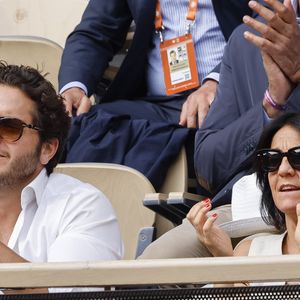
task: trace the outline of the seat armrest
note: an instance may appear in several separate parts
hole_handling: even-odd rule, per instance
[[[186,216],[186,215],[189,211],[193,205],[194,205],[205,198],[204,196],[194,194],[186,192],[172,192],[171,194],[170,192],[167,201],[168,206],[174,207],[173,208]]]
[[[145,197],[143,201],[144,206],[145,206],[169,220],[175,224],[178,225],[182,223],[182,220],[185,216],[185,214],[176,210],[171,206],[170,207],[167,203],[168,196],[167,194],[159,193],[150,193],[145,195]]]
[[[206,197],[186,192],[172,192],[168,194],[156,193],[146,194],[143,202],[145,206],[166,218],[172,222],[177,225],[181,224],[183,219],[185,218],[191,207]]]

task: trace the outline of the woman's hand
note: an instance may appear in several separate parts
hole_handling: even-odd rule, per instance
[[[226,232],[222,230],[219,226],[215,224],[217,218],[217,214],[211,212],[211,203],[209,199],[206,199],[194,205],[188,213],[187,218],[194,227],[200,240],[207,248],[211,252],[213,256],[233,256],[233,250],[230,238]]]

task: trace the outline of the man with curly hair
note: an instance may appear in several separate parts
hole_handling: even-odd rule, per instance
[[[37,262],[104,260],[121,259],[123,252],[123,247],[116,218],[111,205],[105,196],[94,187],[62,174],[53,173],[53,169],[57,164],[61,156],[70,125],[70,120],[61,97],[57,95],[52,85],[35,69],[23,66],[8,65],[2,62],[0,66],[0,239],[0,263],[32,261]]]

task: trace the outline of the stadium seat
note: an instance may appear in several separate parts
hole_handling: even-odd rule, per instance
[[[49,1],[45,0],[2,0],[0,3],[0,9],[2,13],[2,16],[0,20],[0,35],[23,36],[30,36],[38,38],[44,38],[52,41],[64,48],[66,39],[80,21],[83,13],[88,3],[88,0],[53,0]],[[116,74],[120,65],[122,62],[133,37],[134,24],[132,24],[129,31],[125,44],[121,52],[115,56],[109,67],[104,74],[103,89],[107,86],[108,82],[112,81]]]
[[[0,36],[0,59],[5,61],[10,64],[19,64],[31,66],[40,70],[43,74],[47,74],[46,78],[52,83],[56,90],[58,89],[58,74],[61,57],[63,50],[61,46],[50,40],[43,38],[39,37],[25,36]]]
[[[87,5],[88,0],[50,0],[52,1],[44,0],[2,0],[0,3],[1,16],[0,23],[0,35],[27,35],[49,39],[64,47],[66,38],[68,35],[80,21],[83,12]]]
[[[154,188],[147,178],[139,172],[131,168],[122,165],[101,163],[67,163],[65,164],[60,164],[55,168],[55,172],[63,173],[79,179],[84,182],[88,182],[102,191],[108,198],[111,202],[115,210],[120,227],[121,233],[125,248],[125,259],[133,259],[143,251],[144,246],[146,246],[152,241],[154,232],[153,223],[154,225],[154,213],[143,206],[142,200],[145,194],[154,192]]]
[[[190,208],[196,203],[204,198],[205,196],[193,194],[188,192],[190,187],[194,185],[188,177],[188,173],[186,155],[185,149],[183,148],[175,161],[169,169],[164,183],[158,193],[152,193],[146,194],[143,201],[144,205],[158,214],[163,217],[162,221],[162,225],[158,225],[158,227],[162,228],[162,232],[158,236],[177,225],[181,224]],[[156,217],[158,221],[156,222],[159,224],[160,217]],[[172,224],[165,222],[167,218]]]
[[[67,163],[63,164],[59,164],[54,171],[70,175],[83,181],[92,184],[104,192],[113,204],[119,221],[122,235],[125,245],[125,259],[132,259],[140,255],[144,249],[155,237],[159,236],[168,230],[174,227],[173,223],[162,217],[155,215],[153,211],[143,206],[143,200],[146,195],[152,195],[157,192],[147,178],[139,172],[131,168],[122,165],[101,163]],[[164,183],[159,192],[166,197],[169,192],[173,191],[184,192],[187,188],[187,171],[186,156],[184,147],[169,169]],[[156,232],[154,233],[154,223]]]

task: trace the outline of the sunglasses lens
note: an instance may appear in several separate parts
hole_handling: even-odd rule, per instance
[[[17,141],[20,137],[22,133],[23,128],[22,124],[23,124],[21,120],[11,118],[3,118],[5,119],[0,119],[0,137],[6,141],[12,142]]]
[[[269,150],[267,151],[263,151],[260,153],[259,153],[257,157],[258,157],[260,164],[263,170],[267,172],[271,172],[277,170],[282,160],[282,156],[280,152],[272,151],[273,150]]]
[[[293,167],[297,169],[300,169],[300,146],[299,148],[291,149],[288,154],[288,159],[290,163],[292,166]]]

